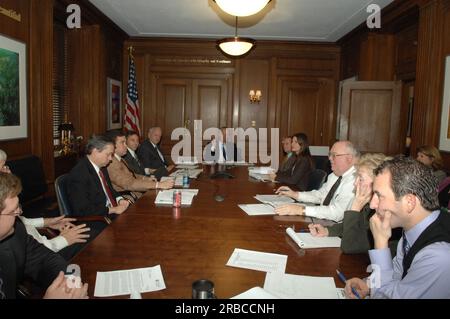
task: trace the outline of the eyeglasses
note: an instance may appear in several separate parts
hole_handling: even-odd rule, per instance
[[[5,214],[0,214],[0,216],[15,216],[13,217],[20,216],[23,212],[22,207],[21,205],[17,205],[19,206],[13,211],[9,213]]]
[[[347,155],[351,155],[352,154],[344,153],[346,154],[341,154],[329,153],[328,156],[328,158],[332,159],[336,159],[334,158]]]

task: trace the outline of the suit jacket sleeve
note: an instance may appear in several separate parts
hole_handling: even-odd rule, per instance
[[[25,274],[37,282],[41,286],[47,288],[54,280],[60,271],[66,271],[67,267],[67,263],[64,258],[50,250],[36,241],[32,236],[27,235],[26,255]]]
[[[361,211],[361,212],[349,210],[344,213],[343,228],[343,234],[342,238],[341,247],[344,253],[351,254],[362,253],[366,253],[371,247],[369,239],[369,215],[372,213],[370,208],[367,204]]]
[[[114,158],[107,169],[113,186],[116,191],[139,191],[143,192],[149,189],[152,183],[148,180],[144,180],[143,175],[135,175],[136,179],[133,175],[124,164],[115,159]]]

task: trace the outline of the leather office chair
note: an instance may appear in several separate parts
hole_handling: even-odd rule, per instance
[[[325,181],[327,174],[324,170],[319,169],[315,169],[310,173],[309,177],[309,181],[307,191],[316,190],[320,188],[323,184]]]
[[[73,216],[68,198],[68,189],[67,185],[68,181],[68,174],[64,174],[56,178],[54,186],[58,204],[60,211],[61,215],[64,215],[70,217],[76,217],[78,221],[82,222],[87,221],[101,221],[111,225],[111,220],[105,216],[84,216],[80,217],[76,216]]]

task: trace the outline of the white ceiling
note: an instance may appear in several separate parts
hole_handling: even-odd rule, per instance
[[[254,16],[239,18],[239,24],[238,35],[267,40],[318,41],[335,42],[363,22],[370,15],[366,11],[367,6],[373,2],[383,8],[394,0],[272,0],[266,8]],[[234,18],[222,12],[212,0],[89,0],[100,10],[131,36],[142,37],[189,37],[217,39],[234,35]]]

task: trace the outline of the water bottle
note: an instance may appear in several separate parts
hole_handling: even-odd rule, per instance
[[[188,171],[186,170],[183,175],[183,188],[189,188],[189,178]]]

